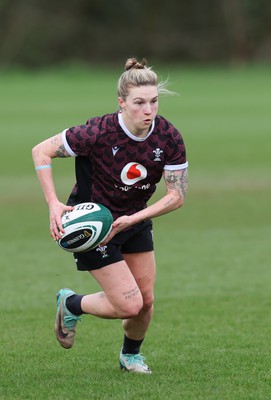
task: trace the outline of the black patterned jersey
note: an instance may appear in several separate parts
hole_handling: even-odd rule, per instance
[[[185,144],[181,135],[172,124],[161,116],[156,117],[147,136],[143,138],[139,138],[131,134],[125,126],[123,122],[121,113],[117,112],[99,117],[90,118],[86,124],[73,127],[64,131],[62,135],[65,148],[70,155],[75,157],[76,183],[67,204],[74,204],[91,201],[102,204],[111,210],[114,219],[122,215],[130,215],[146,207],[148,201],[156,189],[156,185],[160,180],[164,170],[179,170],[187,167]]]

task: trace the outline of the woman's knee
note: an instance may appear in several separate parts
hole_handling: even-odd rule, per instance
[[[145,297],[143,297],[143,301],[142,310],[144,312],[148,312],[153,310],[154,300],[154,296],[155,295],[151,294]]]
[[[123,302],[121,304],[118,308],[119,308],[120,318],[123,319],[131,318],[137,316],[141,311],[144,306],[143,299],[142,295],[139,292],[137,295],[131,298],[128,298]]]
[[[125,315],[124,319],[125,318],[129,318],[134,317],[141,313],[141,314],[145,314],[152,313],[153,309],[154,298],[153,295],[145,298],[141,296],[134,300],[126,303],[123,307],[122,311]]]

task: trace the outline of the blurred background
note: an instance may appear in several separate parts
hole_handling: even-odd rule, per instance
[[[271,0],[0,0],[0,201],[1,229],[0,303],[2,326],[0,341],[0,398],[6,400],[29,399],[90,399],[88,389],[98,387],[91,399],[127,399],[130,393],[150,400],[179,399],[181,393],[184,400],[211,399],[270,399],[271,365],[270,345],[271,307],[270,243],[271,231],[270,206],[271,202],[270,167],[271,139]],[[124,384],[116,362],[122,335],[119,322],[84,318],[74,351],[68,354],[58,347],[53,332],[55,312],[55,293],[62,287],[70,287],[81,294],[97,291],[97,283],[76,271],[72,256],[60,249],[49,236],[48,210],[33,167],[31,150],[37,143],[69,127],[83,123],[90,117],[116,111],[118,107],[116,85],[129,56],[144,57],[177,96],[159,97],[159,112],[173,123],[184,136],[189,164],[189,189],[185,205],[181,210],[153,220],[157,261],[156,310],[144,351],[154,361],[155,373],[146,390],[146,381],[137,383],[128,377]],[[74,183],[74,159],[54,159],[54,177],[59,199],[65,203]],[[155,196],[162,197],[164,186],[160,184]],[[108,398],[113,386],[116,392]]]
[[[153,61],[192,63],[230,63],[270,61],[271,57],[271,4],[269,0],[192,0],[188,1],[182,0],[113,0],[60,0],[56,1],[36,0],[0,0],[0,67],[20,66],[31,68],[38,68],[72,62],[95,63],[113,63],[125,59],[131,55],[146,56]]]

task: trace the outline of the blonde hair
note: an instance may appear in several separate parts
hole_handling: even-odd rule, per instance
[[[129,93],[129,89],[133,87],[144,86],[157,86],[158,92],[160,94],[175,94],[166,88],[167,81],[160,81],[156,73],[152,69],[152,68],[147,66],[147,61],[143,58],[141,62],[138,62],[136,58],[128,58],[125,64],[125,70],[120,77],[118,81],[118,96],[125,100]]]

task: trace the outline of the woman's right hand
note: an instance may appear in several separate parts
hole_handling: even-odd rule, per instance
[[[50,223],[50,231],[51,237],[55,240],[59,240],[64,232],[64,230],[62,224],[62,216],[65,212],[70,211],[71,211],[75,208],[71,206],[68,206],[58,201],[54,201],[49,205]]]

